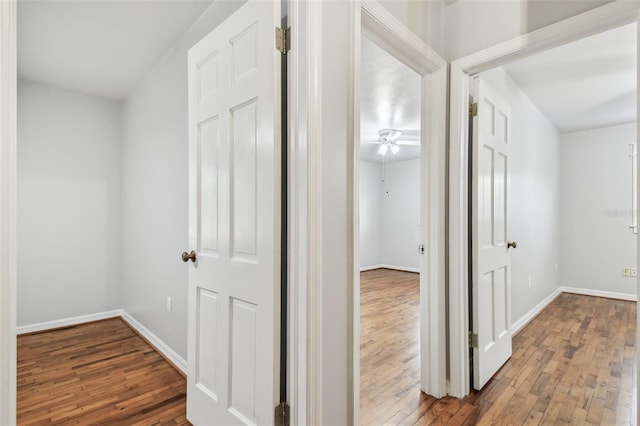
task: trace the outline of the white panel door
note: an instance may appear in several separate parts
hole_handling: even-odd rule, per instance
[[[272,424],[278,397],[278,349],[279,299],[280,213],[280,127],[280,53],[275,49],[274,29],[279,23],[280,1],[251,0],[191,49],[188,56],[189,100],[189,242],[196,255],[195,263],[189,263],[188,283],[189,296],[187,417],[195,425]]]
[[[472,208],[473,212],[472,233],[472,263],[473,331],[478,337],[478,344],[473,351],[474,388],[480,390],[512,354],[511,320],[510,263],[507,228],[509,172],[508,164],[511,139],[511,108],[479,77],[474,79],[474,100],[477,104],[477,114],[473,120],[473,161]]]

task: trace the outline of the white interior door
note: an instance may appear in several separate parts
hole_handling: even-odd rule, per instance
[[[272,424],[278,397],[278,349],[279,299],[280,213],[280,127],[280,53],[275,49],[274,29],[279,23],[280,1],[251,0],[191,49],[188,56],[189,98],[189,242],[197,257],[195,263],[189,263],[188,281],[189,291],[187,417],[194,425]]]
[[[511,320],[510,263],[507,228],[509,171],[508,167],[511,130],[511,108],[478,76],[474,80],[474,101],[477,105],[477,113],[473,120],[473,160],[472,209],[473,213],[472,232],[472,265],[473,331],[477,336],[477,344],[473,351],[474,388],[480,390],[512,354]]]

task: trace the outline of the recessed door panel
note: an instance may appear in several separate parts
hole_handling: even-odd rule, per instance
[[[238,300],[232,300],[231,315],[231,350],[229,355],[231,368],[230,385],[230,411],[239,419],[248,424],[255,424],[256,406],[256,336],[257,306]]]
[[[482,188],[481,195],[482,199],[480,217],[482,221],[482,241],[484,247],[490,247],[494,245],[494,232],[493,228],[494,224],[494,194],[493,190],[494,182],[494,149],[488,146],[483,146],[481,156],[482,156],[481,167],[478,178],[480,179]]]
[[[246,76],[257,69],[257,38],[256,24],[254,24],[236,36],[231,40],[232,70],[232,76],[234,80],[234,83]]]
[[[234,171],[233,188],[233,256],[252,259],[256,254],[256,213],[257,203],[256,194],[257,184],[256,180],[257,174],[256,166],[257,136],[257,101],[255,100],[236,108],[232,112],[232,142]]]
[[[212,400],[217,401],[218,397],[217,375],[216,369],[217,365],[218,325],[218,294],[198,287],[197,304],[197,332],[198,340],[196,346],[196,385],[200,390],[208,395]]]
[[[493,175],[494,183],[493,193],[494,201],[493,205],[495,206],[493,222],[495,227],[494,232],[494,243],[499,246],[505,246],[507,233],[507,213],[506,209],[507,205],[507,185],[508,181],[507,170],[507,156],[503,153],[497,153],[495,160],[494,171]]]
[[[218,91],[219,83],[219,69],[218,52],[214,51],[197,65],[197,93],[198,101],[201,102],[208,97],[213,95]]]
[[[219,123],[218,117],[216,116],[204,122],[199,125],[199,157],[200,177],[199,194],[200,202],[199,219],[200,223],[199,230],[199,247],[201,252],[206,252],[215,253],[218,248],[218,168]]]

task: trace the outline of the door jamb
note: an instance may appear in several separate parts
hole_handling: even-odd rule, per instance
[[[421,229],[420,239],[425,246],[425,254],[421,261],[420,305],[421,361],[421,389],[428,394],[438,397],[446,396],[446,358],[445,293],[444,281],[445,269],[445,207],[446,113],[447,63],[422,40],[411,32],[375,0],[361,0],[359,10],[355,14],[354,59],[353,72],[351,76],[351,96],[353,100],[353,133],[349,139],[354,141],[352,159],[349,172],[353,184],[350,202],[353,214],[353,263],[354,267],[353,286],[353,367],[354,421],[358,424],[359,418],[360,349],[360,282],[359,259],[359,227],[354,225],[359,223],[360,78],[360,50],[361,32],[365,32],[370,39],[421,75],[421,141],[421,218],[427,218]]]
[[[288,130],[289,148],[288,163],[289,231],[288,236],[289,256],[289,329],[288,398],[290,405],[290,424],[322,424],[322,218],[322,36],[322,3],[315,1],[292,0],[287,2],[287,14],[290,25],[291,49],[288,54]]]
[[[463,397],[470,392],[468,355],[468,256],[467,247],[468,193],[467,168],[468,154],[468,100],[470,76],[501,65],[518,58],[555,47],[611,29],[638,21],[638,12],[640,5],[636,2],[616,1],[550,25],[464,57],[451,63],[450,70],[450,89],[449,224],[449,362],[450,368],[449,395]],[[640,290],[640,279],[637,286]]]
[[[0,178],[0,424],[16,424],[16,274],[17,266],[16,225],[17,213],[16,209],[17,179],[16,109],[17,85],[16,62],[16,7],[16,1],[2,1],[0,5]]]

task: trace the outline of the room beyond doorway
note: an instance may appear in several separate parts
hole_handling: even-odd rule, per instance
[[[426,396],[421,391],[421,357],[420,338],[421,284],[422,205],[421,172],[422,167],[421,122],[422,100],[420,75],[404,63],[366,37],[361,37],[360,148],[359,187],[360,285],[360,403],[362,424],[374,424],[384,415],[383,410],[393,410],[407,399],[418,400]]]
[[[375,424],[393,416],[395,412],[411,407],[420,405],[420,401],[431,398],[420,391],[420,368],[419,315],[420,311],[419,274],[387,269],[377,269],[361,272],[361,288],[360,393],[361,424]]]

